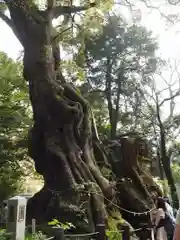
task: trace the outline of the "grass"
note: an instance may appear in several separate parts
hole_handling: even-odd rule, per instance
[[[32,240],[33,238],[32,239],[32,234],[28,233],[27,233],[25,237],[25,240]]]
[[[31,239],[36,240],[42,240],[47,238],[46,235],[45,235],[41,232],[37,232],[34,236],[30,233],[26,233],[25,240],[33,240]]]

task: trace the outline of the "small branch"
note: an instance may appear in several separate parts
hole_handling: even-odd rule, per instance
[[[71,25],[71,26],[65,29],[54,37],[53,40],[54,41],[63,34],[69,30],[72,29],[73,25]]]
[[[130,137],[135,136],[136,137],[141,136],[139,135],[141,134],[136,131],[129,131],[131,132],[127,132],[122,134],[117,135],[115,139],[119,139],[123,137],[132,136]]]
[[[170,19],[167,15],[162,12],[161,11],[158,7],[150,5],[145,1],[147,0],[141,0],[145,5],[147,8],[153,9],[158,11],[162,17],[166,18],[170,23],[174,24],[174,20],[173,22],[172,19]]]
[[[49,37],[49,44],[51,43],[51,39],[53,32],[52,22],[53,18],[53,9],[55,5],[55,0],[48,0],[48,6],[47,8],[48,14],[47,18],[48,20],[49,34],[50,32]]]
[[[168,0],[168,3],[172,5],[176,5],[180,3],[180,1],[178,0],[174,2],[172,0]]]
[[[93,7],[95,7],[96,4],[95,3],[91,3],[91,4],[84,6],[60,6],[54,7],[52,11],[53,11],[53,18],[57,18],[61,15],[63,15],[75,13],[87,10]]]
[[[2,12],[0,10],[0,17],[12,30],[15,35],[19,40],[21,43],[21,40],[17,30],[14,23],[13,22],[13,21]]]
[[[11,19],[4,14],[4,13],[0,11],[0,18],[11,28],[15,27],[14,26],[14,25]]]
[[[173,99],[179,95],[180,95],[180,91],[179,89],[176,93],[168,98],[165,98],[159,105],[160,108],[165,102]]]

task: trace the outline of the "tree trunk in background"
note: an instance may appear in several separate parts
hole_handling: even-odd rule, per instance
[[[163,166],[165,174],[167,178],[168,184],[170,188],[172,198],[173,202],[173,205],[177,210],[179,206],[179,202],[178,199],[175,185],[174,180],[172,175],[171,166],[170,160],[168,156],[165,141],[165,135],[163,127],[161,126],[160,130],[161,138],[161,159]]]
[[[29,154],[34,159],[37,172],[41,174],[44,178],[44,186],[42,190],[36,194],[28,203],[27,213],[29,219],[35,218],[38,223],[44,223],[56,218],[63,222],[72,222],[76,227],[76,231],[86,232],[93,232],[98,224],[105,224],[111,209],[118,209],[118,204],[122,207],[138,212],[149,210],[153,205],[151,198],[151,190],[158,192],[158,188],[150,180],[146,183],[148,177],[139,166],[137,159],[137,149],[133,149],[130,143],[126,144],[122,141],[120,149],[124,149],[123,158],[121,156],[121,152],[116,153],[116,149],[108,148],[104,148],[99,141],[93,119],[91,111],[88,105],[75,89],[73,85],[67,83],[58,68],[59,50],[58,45],[52,47],[51,36],[48,25],[46,21],[37,22],[37,12],[32,11],[28,6],[26,1],[18,0],[18,4],[14,4],[15,1],[7,1],[11,16],[16,28],[20,40],[24,47],[24,76],[29,84],[29,92],[33,110],[34,118],[34,124],[29,134]],[[100,170],[102,163],[114,172],[116,184],[111,184],[102,174]],[[135,217],[132,214],[122,213],[135,227],[138,226],[140,221],[135,221]],[[143,220],[148,220],[146,215]],[[123,177],[126,181],[121,181]],[[110,150],[109,154],[106,153]]]
[[[162,193],[157,185],[153,180],[151,175],[145,172],[140,166],[140,162],[142,157],[148,157],[146,150],[143,153],[141,150],[141,145],[146,147],[146,143],[142,139],[124,138],[120,138],[115,141],[110,141],[104,145],[108,145],[108,158],[112,168],[113,173],[117,182],[116,186],[117,192],[117,200],[119,204],[130,211],[135,212],[144,212],[153,207],[152,197],[153,193],[157,194],[162,197]],[[149,221],[149,214],[145,214],[141,215],[129,213],[125,211],[121,211],[123,218],[130,222],[135,229],[142,227],[141,224],[145,224],[147,228]],[[140,239],[147,239],[144,230],[137,233]]]
[[[167,150],[166,147],[166,139],[165,130],[163,124],[161,120],[160,113],[160,108],[158,104],[158,98],[156,95],[157,105],[156,103],[157,119],[159,124],[160,134],[160,150],[161,160],[168,183],[168,184],[170,188],[172,198],[174,207],[178,208],[179,203],[173,177],[172,174],[170,160],[168,156]]]
[[[163,182],[164,178],[164,172],[161,159],[161,155],[159,149],[157,151],[157,159],[159,167],[160,178]]]
[[[110,131],[110,139],[114,139],[116,135],[116,128],[117,126],[114,121],[114,111],[112,101],[112,88],[111,90],[112,84],[112,80],[111,71],[112,69],[111,64],[111,60],[112,59],[108,58],[106,64],[107,69],[106,70],[106,88],[105,93],[107,101],[108,107],[109,119],[111,128]]]
[[[123,76],[124,78],[122,70],[121,71],[118,75],[117,84],[118,86],[116,90],[115,96],[115,100],[113,100],[112,99],[112,88],[113,82],[111,74],[112,68],[111,58],[110,60],[108,57],[106,64],[107,68],[106,75],[106,90],[105,92],[108,105],[108,110],[110,123],[111,127],[110,134],[110,139],[116,139],[117,130],[117,126],[119,118],[119,107],[120,101],[121,87],[121,83]],[[115,102],[115,107],[113,107],[113,101]]]
[[[111,129],[111,139],[115,139],[116,137],[117,131],[117,127],[119,116],[119,104],[120,100],[121,84],[120,80],[119,78],[118,85],[118,86],[116,94],[116,103],[115,110],[113,112],[112,124]]]

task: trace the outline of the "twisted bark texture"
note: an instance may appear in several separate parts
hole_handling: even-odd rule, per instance
[[[42,17],[43,15],[26,0],[6,0],[8,6],[13,24],[18,37],[24,48],[24,76],[29,84],[29,93],[34,115],[34,124],[29,133],[29,154],[34,160],[36,169],[44,178],[44,188],[39,192],[29,201],[27,212],[29,219],[35,218],[40,223],[49,221],[56,218],[63,222],[72,222],[76,227],[76,231],[96,231],[95,227],[99,224],[105,224],[109,213],[114,207],[113,202],[122,207],[138,212],[149,210],[153,205],[150,192],[153,191],[158,192],[159,190],[150,177],[140,168],[136,157],[138,148],[133,148],[131,143],[124,139],[115,142],[115,145],[109,146],[109,141],[104,148],[98,138],[92,114],[88,104],[79,94],[74,87],[64,79],[59,68],[59,49],[58,44],[54,43],[52,32],[49,28],[48,18]],[[127,213],[122,211],[122,215],[136,228],[141,220],[148,222],[148,215],[135,221],[135,217]],[[112,170],[113,174],[112,180],[116,182],[114,185],[102,175],[101,170],[102,165]],[[146,187],[143,178],[143,176],[150,179]]]

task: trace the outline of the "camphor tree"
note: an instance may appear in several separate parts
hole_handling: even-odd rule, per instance
[[[92,124],[91,112],[88,106],[84,100],[76,91],[74,87],[67,83],[61,74],[59,67],[59,48],[58,44],[55,40],[57,34],[55,30],[52,26],[52,20],[63,14],[81,10],[85,10],[92,6],[78,7],[62,7],[57,5],[52,1],[48,1],[46,10],[40,11],[34,3],[29,1],[21,1],[4,1],[10,12],[11,20],[1,12],[1,17],[12,29],[24,48],[24,78],[29,82],[29,92],[33,110],[34,125],[29,135],[29,154],[34,159],[36,170],[43,175],[45,183],[43,190],[39,193],[29,205],[29,209],[28,213],[33,217],[36,212],[36,220],[46,216],[51,218],[56,215],[60,215],[64,221],[73,221],[76,216],[83,217],[84,221],[88,219],[90,228],[92,219],[91,212],[84,213],[80,206],[87,201],[76,193],[77,187],[83,185],[87,184],[87,189],[92,188],[91,199],[91,206],[93,214],[93,222],[97,224],[104,223],[106,216],[106,212],[101,195],[105,194],[107,198],[112,197],[112,188],[107,180],[102,175],[99,169],[96,165],[92,149],[92,132],[94,132],[94,138],[97,138],[94,126]],[[54,199],[54,191],[60,191],[62,194]],[[88,191],[86,190],[84,195],[88,196]],[[47,213],[50,208],[51,214]],[[78,222],[75,222],[76,226],[78,227]],[[53,206],[46,207],[48,204]]]
[[[86,10],[94,6],[94,4],[88,4],[82,7],[68,6],[61,6],[60,2],[51,0],[47,1],[47,6],[42,10],[33,1],[25,0],[5,0],[4,5],[8,7],[10,14],[10,19],[1,11],[0,16],[11,28],[25,49],[23,61],[24,69],[24,77],[28,82],[30,99],[32,104],[34,125],[29,133],[29,155],[34,159],[37,172],[43,176],[44,180],[44,188],[34,196],[28,203],[28,215],[29,219],[36,218],[38,222],[50,221],[53,218],[58,218],[62,221],[71,222],[76,226],[76,230],[87,231],[93,231],[96,225],[105,224],[108,214],[106,206],[107,201],[111,201],[115,195],[114,185],[107,179],[103,176],[97,163],[97,157],[109,166],[104,149],[99,140],[91,110],[88,105],[71,83],[68,83],[62,75],[59,63],[60,58],[59,53],[59,45],[57,39],[58,32],[52,25],[52,20],[61,15],[68,14],[78,11]],[[132,210],[139,211],[145,211],[152,207],[151,197],[148,186],[145,186],[140,176],[141,170],[137,163],[137,159],[133,158],[130,163],[125,163],[123,176],[132,178],[134,191],[131,182],[127,183],[125,199],[127,196]],[[117,194],[117,198],[121,198],[123,191]],[[123,190],[122,186],[124,181],[119,189]]]

